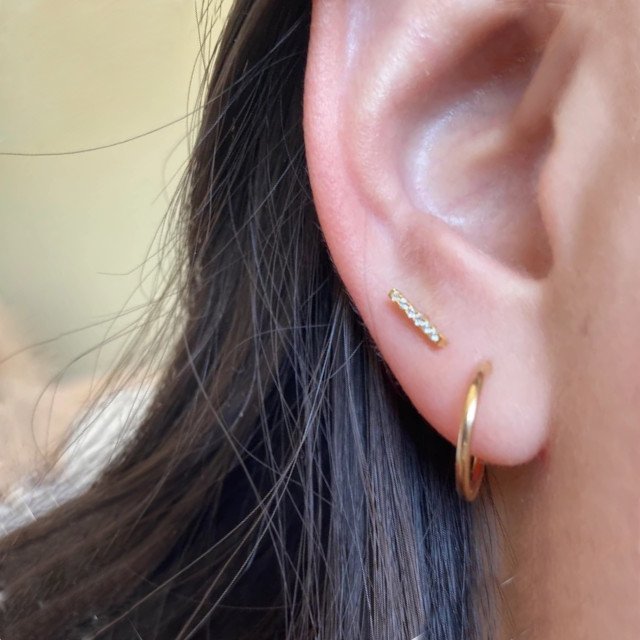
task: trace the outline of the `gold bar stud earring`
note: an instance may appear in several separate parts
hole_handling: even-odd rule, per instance
[[[444,347],[447,343],[445,336],[441,333],[428,317],[418,311],[398,289],[392,288],[388,294],[389,299],[396,304],[422,333],[427,337],[431,345],[439,348]]]

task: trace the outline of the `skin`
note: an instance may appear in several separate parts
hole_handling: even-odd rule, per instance
[[[305,131],[309,167],[319,218],[338,271],[391,369],[419,411],[448,440],[455,444],[462,403],[469,382],[481,362],[490,359],[494,368],[480,399],[472,450],[488,462],[504,530],[502,639],[591,640],[637,638],[640,627],[640,492],[637,459],[640,452],[640,293],[640,163],[638,107],[640,100],[640,6],[635,0],[597,1],[548,5],[487,0],[403,0],[393,3],[348,0],[316,0],[305,90]],[[448,335],[449,347],[435,351],[385,297],[391,286],[399,288]]]
[[[555,119],[564,139],[558,143],[558,156],[551,180],[558,185],[553,205],[562,213],[566,228],[559,232],[565,240],[558,252],[545,303],[556,393],[554,422],[544,456],[526,468],[496,473],[496,483],[504,495],[503,515],[514,551],[506,593],[514,621],[505,623],[505,637],[563,638],[637,638],[640,627],[640,496],[637,455],[640,451],[640,384],[636,364],[640,349],[640,224],[637,186],[640,172],[636,111],[640,100],[640,78],[637,65],[628,62],[638,57],[639,7],[620,2],[610,11],[595,11],[584,19],[585,39],[573,76]]]

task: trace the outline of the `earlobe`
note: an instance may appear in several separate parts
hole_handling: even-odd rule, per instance
[[[474,432],[473,453],[493,464],[516,464],[532,459],[546,442],[549,420],[549,390],[541,297],[553,255],[537,196],[537,179],[551,144],[551,126],[541,126],[521,137],[513,133],[513,116],[533,77],[556,19],[515,10],[489,0],[436,2],[401,0],[397,3],[327,2],[318,0],[314,5],[305,90],[305,137],[310,175],[319,219],[336,267],[389,366],[418,410],[450,443],[457,441],[461,407],[471,377],[485,360],[493,362],[493,373],[486,382]],[[433,350],[425,339],[425,330],[387,294],[395,286],[414,305],[414,310],[447,336],[447,348]]]

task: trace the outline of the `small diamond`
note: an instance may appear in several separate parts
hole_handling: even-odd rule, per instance
[[[439,332],[435,326],[431,324],[430,320],[416,309],[401,292],[394,288],[390,290],[388,295],[390,299],[402,309],[405,314],[413,323],[417,327],[428,337],[431,342],[439,347],[446,345],[447,341]]]

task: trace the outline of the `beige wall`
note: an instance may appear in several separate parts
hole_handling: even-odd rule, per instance
[[[31,341],[44,340],[106,319],[127,304],[131,307],[144,302],[150,291],[137,289],[141,275],[139,269],[177,181],[173,178],[185,159],[187,123],[182,121],[139,139],[106,149],[72,155],[25,157],[0,155],[0,300],[17,314]],[[199,56],[194,0],[1,0],[0,5],[0,152],[41,153],[64,152],[111,144],[171,122],[187,113],[189,78]],[[59,368],[133,320],[131,316],[112,327],[104,325],[76,332],[49,345],[45,352]],[[104,368],[115,355],[116,343],[104,348],[99,366]],[[88,371],[95,365],[95,353],[73,370]]]

